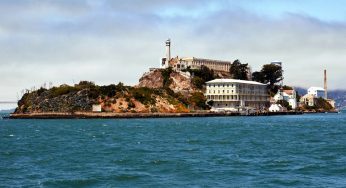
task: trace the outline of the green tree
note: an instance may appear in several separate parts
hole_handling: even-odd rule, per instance
[[[197,107],[201,109],[208,109],[208,105],[206,105],[206,99],[203,93],[201,92],[196,92],[192,93],[189,99],[188,98],[189,103],[196,107]]]
[[[268,84],[268,88],[271,94],[274,94],[278,92],[279,86],[275,85],[277,83],[281,81],[282,81],[283,77],[282,78],[283,72],[281,66],[280,66],[273,64],[266,64],[265,66],[264,64],[260,72],[254,72],[252,75],[254,81],[257,81],[266,84]]]
[[[230,73],[233,79],[248,80],[248,64],[242,64],[238,59],[234,61],[231,65],[230,69]]]

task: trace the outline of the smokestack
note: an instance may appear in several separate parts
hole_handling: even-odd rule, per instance
[[[324,96],[325,94],[324,98],[327,99],[328,99],[327,92],[328,94],[327,89],[327,72],[328,71],[324,70],[324,88],[325,92]]]

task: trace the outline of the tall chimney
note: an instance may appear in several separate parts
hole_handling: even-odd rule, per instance
[[[328,99],[327,92],[328,94],[327,89],[327,72],[328,71],[324,70],[324,88],[325,92],[324,97],[326,99]]]

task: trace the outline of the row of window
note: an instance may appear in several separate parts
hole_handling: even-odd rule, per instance
[[[238,87],[238,89],[243,89],[243,88],[247,89],[246,88],[251,90],[260,89],[264,89],[264,87],[262,86],[246,85],[230,84],[209,84],[206,86],[211,87]]]
[[[258,101],[264,101],[268,99],[267,97],[257,96],[256,97],[252,96],[239,96],[239,97],[236,95],[229,95],[225,96],[221,95],[209,95],[208,94],[207,99],[212,100],[250,100],[255,101],[253,100]]]
[[[226,87],[224,86],[229,87],[231,86],[232,87],[236,86],[235,87],[239,86],[236,84],[209,84],[206,86],[211,87]]]
[[[226,94],[232,93],[232,94],[236,92],[233,90],[208,90],[208,94],[221,94],[221,93],[223,94],[228,93]],[[244,94],[265,94],[265,91],[257,91],[259,90],[255,91],[245,90],[246,91],[242,90],[236,90],[237,93]]]

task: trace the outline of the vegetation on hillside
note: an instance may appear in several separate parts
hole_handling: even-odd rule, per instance
[[[315,105],[313,106],[304,105],[303,108],[303,110],[316,111],[329,111],[333,110],[333,108],[325,99],[320,97],[320,98],[315,99]]]
[[[189,67],[185,70],[183,70],[188,72],[192,75],[192,79],[191,81],[194,86],[198,89],[203,89],[205,85],[205,83],[216,78],[215,74],[213,70],[208,68],[208,67],[202,65],[200,69],[192,69]]]
[[[53,87],[49,89],[41,88],[35,91],[25,93],[22,98],[18,103],[17,113],[44,112],[63,112],[86,111],[91,111],[92,105],[95,104],[102,104],[104,111],[113,111],[115,107],[113,106],[120,106],[122,112],[138,112],[137,108],[139,104],[150,112],[160,112],[169,109],[159,109],[164,108],[175,109],[174,112],[187,112],[189,107],[192,109],[208,109],[205,105],[205,99],[203,93],[197,94],[193,94],[190,96],[185,96],[180,93],[174,93],[167,85],[163,88],[156,89],[144,87],[134,87],[126,86],[122,83],[100,86],[96,85],[92,82],[82,81],[80,83],[73,86],[65,85],[66,84],[57,87]],[[165,83],[169,82],[170,78],[166,76]],[[170,70],[167,70],[167,72],[162,74],[167,75]]]

